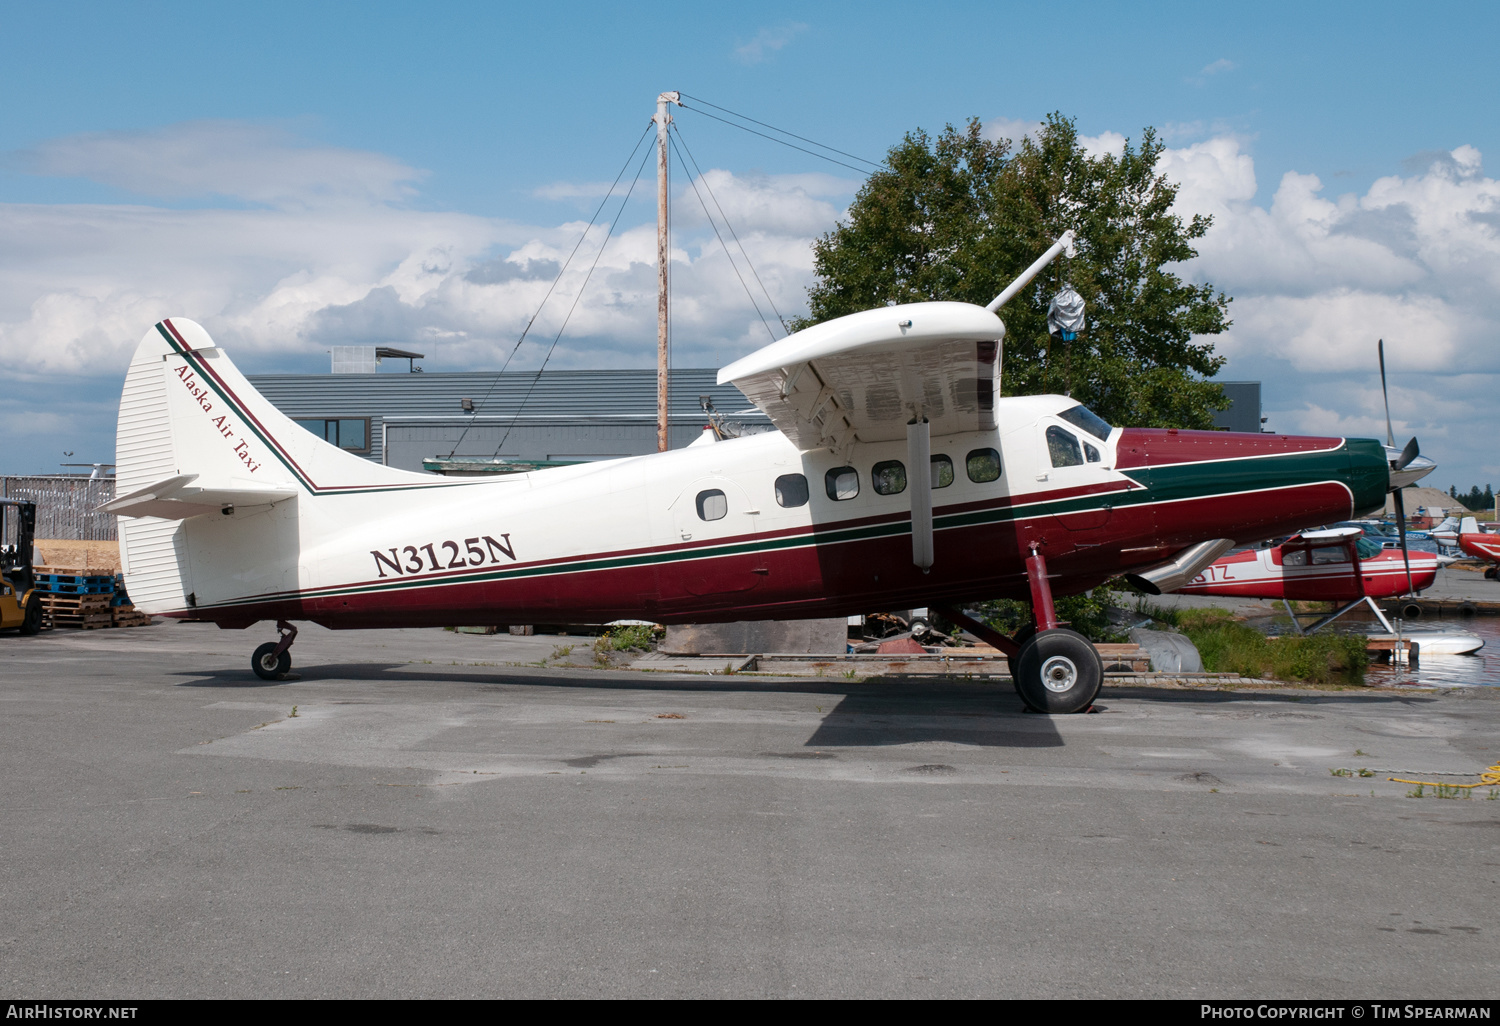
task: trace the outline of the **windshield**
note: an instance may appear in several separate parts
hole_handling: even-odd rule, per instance
[[[1107,440],[1113,428],[1091,411],[1082,405],[1078,405],[1060,413],[1059,417],[1103,441]]]
[[[1367,560],[1377,556],[1382,552],[1382,547],[1377,543],[1371,541],[1367,538],[1361,537],[1356,540],[1356,548],[1358,555],[1361,560]]]

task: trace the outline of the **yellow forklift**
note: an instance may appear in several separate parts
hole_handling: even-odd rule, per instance
[[[41,595],[35,588],[35,575],[33,565],[33,546],[36,516],[35,503],[16,500],[0,499],[0,629],[19,628],[20,634],[35,635],[42,629],[43,611]]]

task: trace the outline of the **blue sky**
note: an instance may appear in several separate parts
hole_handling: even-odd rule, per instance
[[[0,120],[0,354],[21,387],[0,398],[0,473],[50,470],[63,459],[111,459],[115,397],[130,349],[153,320],[168,314],[201,320],[247,371],[324,369],[327,346],[373,334],[429,352],[431,370],[498,366],[545,286],[545,267],[567,249],[666,88],[679,90],[874,158],[908,130],[977,118],[1006,135],[1057,109],[1104,149],[1152,124],[1163,134],[1188,204],[1219,219],[1190,273],[1236,296],[1224,378],[1263,378],[1271,426],[1287,431],[1383,432],[1373,367],[1374,337],[1384,334],[1396,381],[1394,418],[1443,464],[1432,484],[1500,482],[1500,457],[1493,452],[1500,252],[1492,219],[1498,192],[1484,165],[1497,151],[1494,7],[1351,4],[927,4],[780,4],[659,11],[619,5],[380,4],[121,5],[0,3],[5,115]],[[785,313],[798,312],[809,275],[808,244],[842,213],[859,181],[853,173],[682,111],[679,124]],[[649,188],[638,193],[553,361],[558,366],[648,365],[652,358]],[[764,333],[686,193],[677,218],[678,362],[718,366],[765,342]],[[513,367],[535,366],[544,346],[524,348]]]

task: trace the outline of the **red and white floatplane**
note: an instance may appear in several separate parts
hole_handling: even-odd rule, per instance
[[[1384,548],[1366,538],[1359,527],[1341,527],[1301,532],[1274,546],[1232,553],[1212,563],[1186,585],[1178,589],[1179,594],[1282,600],[1294,625],[1303,633],[1313,632],[1359,606],[1367,606],[1393,637],[1397,632],[1375,601],[1419,593],[1434,585],[1440,562],[1434,553]],[[1418,640],[1422,655],[1470,654],[1483,646],[1483,639],[1464,631],[1405,631],[1403,635]],[[1302,627],[1291,601],[1328,601],[1342,604],[1307,627]]]

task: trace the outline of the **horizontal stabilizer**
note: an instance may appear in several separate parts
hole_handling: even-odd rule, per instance
[[[235,482],[226,486],[198,485],[198,474],[184,474],[170,477],[99,506],[99,511],[129,517],[152,517],[171,520],[178,520],[222,510],[226,506],[242,507],[268,505],[293,497],[296,493],[295,488],[288,486],[264,486]]]

